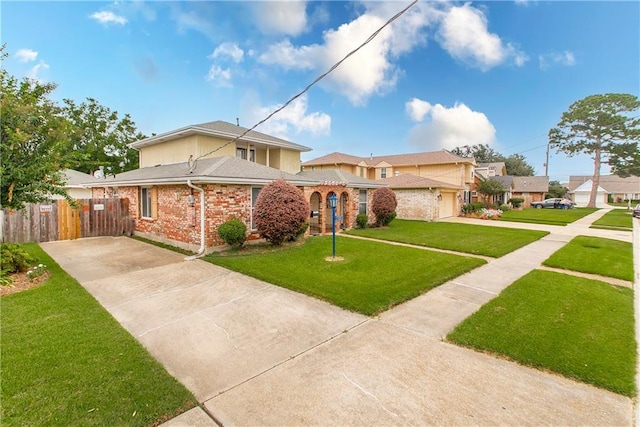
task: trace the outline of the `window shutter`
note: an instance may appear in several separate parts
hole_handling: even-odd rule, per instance
[[[157,219],[158,215],[158,188],[157,186],[153,186],[151,190],[151,215],[152,219]]]

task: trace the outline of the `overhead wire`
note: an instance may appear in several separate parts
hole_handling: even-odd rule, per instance
[[[243,133],[233,138],[224,144],[205,154],[200,155],[190,162],[191,167],[190,172],[194,169],[198,159],[208,156],[239,140],[250,132],[270,119],[275,115],[284,109],[295,100],[311,89],[315,85],[336,69],[346,60],[368,44],[383,30],[405,13],[419,1],[413,0],[410,4],[393,16],[374,32],[359,46],[348,53],[340,60],[334,64],[325,72],[319,76],[309,84],[301,91],[292,97],[282,105],[250,128],[246,129]]]

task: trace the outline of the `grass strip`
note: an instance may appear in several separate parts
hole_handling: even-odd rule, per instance
[[[140,426],[157,425],[195,406],[197,402],[191,393],[174,378],[74,279],[63,270],[36,244],[24,244],[24,248],[50,270],[51,276],[43,286],[1,298],[2,323],[1,370],[2,426],[54,425],[75,426]]]
[[[528,208],[521,210],[512,210],[504,212],[500,218],[500,221],[519,222],[564,226],[599,210],[595,208],[579,208],[563,210],[561,209],[542,209]]]
[[[525,365],[551,370],[564,376],[595,385],[629,397],[636,396],[635,374],[636,348],[634,333],[633,295],[632,289],[612,286],[602,282],[546,271],[534,270],[507,288],[496,298],[483,306],[480,310],[457,326],[447,337],[449,341],[465,346],[502,355]]]
[[[546,266],[616,278],[629,281],[634,281],[633,268],[633,248],[631,243],[610,239],[585,236],[576,236],[566,245],[557,251],[549,258],[542,263]]]
[[[592,224],[591,228],[601,228],[624,229],[631,230],[633,226],[632,219],[632,211],[623,209],[613,209],[602,217],[596,221]]]
[[[413,298],[486,262],[482,259],[341,237],[336,237],[337,255],[345,260],[329,262],[325,258],[332,255],[332,242],[330,236],[308,238],[304,244],[273,252],[243,256],[225,256],[211,255],[202,259],[273,284],[325,300],[340,307],[368,315],[375,315],[405,301]]]
[[[387,227],[349,230],[347,234],[424,246],[492,257],[499,257],[544,237],[549,232],[541,231],[513,229],[499,227],[488,227],[477,225],[441,222],[432,222],[405,220],[395,220]]]

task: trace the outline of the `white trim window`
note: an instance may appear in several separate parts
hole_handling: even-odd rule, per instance
[[[150,219],[152,218],[152,187],[140,187],[140,212],[141,218],[145,218]]]
[[[362,190],[363,189],[359,190],[359,214],[367,214],[367,191],[366,189]]]
[[[387,176],[387,169],[386,167],[382,167],[381,170],[381,175],[380,175],[382,179],[386,178]]]
[[[236,157],[240,158],[244,160],[247,160],[247,149],[245,148],[237,147],[236,150]],[[255,162],[256,154],[255,149],[250,149],[249,152],[249,161],[254,162]]]
[[[251,230],[255,230],[256,228],[254,218],[254,210],[256,202],[258,198],[259,192],[260,192],[262,188],[260,187],[252,187],[251,190],[251,203],[250,220]]]

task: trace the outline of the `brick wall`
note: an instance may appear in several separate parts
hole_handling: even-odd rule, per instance
[[[394,189],[398,205],[396,209],[398,219],[424,220],[429,221],[434,221],[439,218],[438,205],[435,193],[425,189]]]

